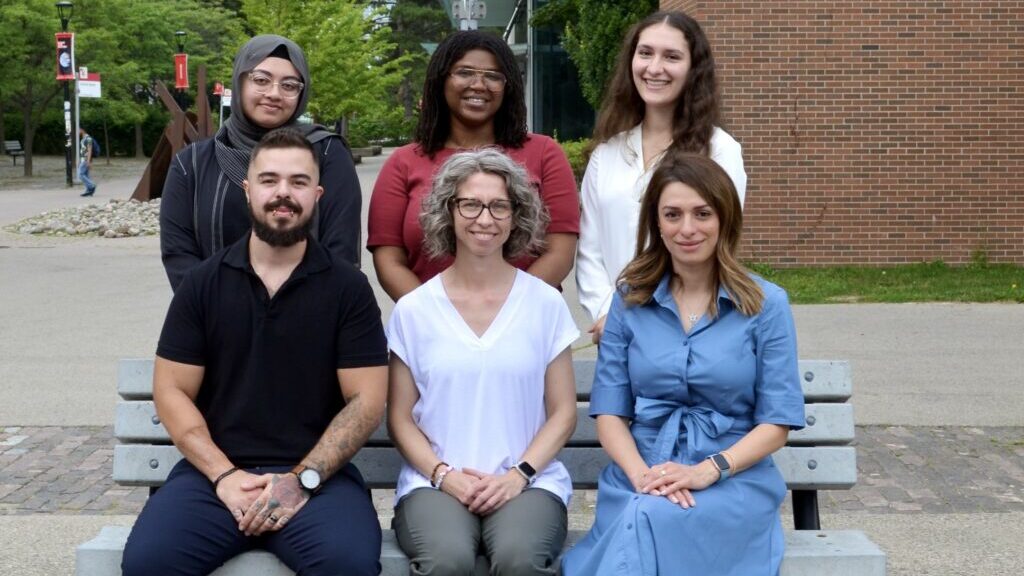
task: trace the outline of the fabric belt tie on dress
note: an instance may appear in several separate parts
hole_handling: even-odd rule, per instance
[[[685,430],[689,458],[697,454],[705,455],[718,450],[712,441],[733,428],[752,428],[752,420],[726,416],[705,407],[693,407],[673,400],[642,398],[636,398],[634,409],[634,424],[659,431],[654,445],[655,463],[671,460],[675,454],[682,456],[679,444],[680,437]]]

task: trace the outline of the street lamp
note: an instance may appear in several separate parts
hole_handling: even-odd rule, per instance
[[[175,86],[177,90],[177,101],[180,108],[186,109],[186,98],[184,93],[187,88],[187,57],[185,54],[184,40],[187,32],[179,30],[174,33],[176,38],[177,46],[177,53],[175,57]]]
[[[66,144],[65,142],[66,183],[68,187],[73,187],[72,164],[72,144],[71,121],[70,80],[64,80],[64,106],[65,128]],[[69,1],[63,0],[55,4],[61,23],[62,32],[67,32],[69,23],[71,19],[73,11],[73,3]]]

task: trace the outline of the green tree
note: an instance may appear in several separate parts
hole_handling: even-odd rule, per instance
[[[584,97],[595,109],[599,109],[605,88],[613,71],[624,35],[630,26],[647,15],[658,9],[658,0],[553,0],[534,12],[531,24],[536,27],[551,26],[563,31],[562,44],[577,68]]]
[[[395,46],[391,59],[407,57],[404,67],[404,75],[395,94],[395,102],[402,106],[406,119],[415,116],[422,93],[422,88],[430,55],[423,46],[424,43],[437,43],[451,30],[452,24],[447,14],[436,0],[387,0],[378,4],[384,9],[384,22],[391,30]]]
[[[55,57],[54,32],[59,30],[59,21],[52,3],[29,0],[11,0],[0,3],[0,45],[4,46],[5,54],[4,71],[0,78],[0,91],[6,103],[20,112],[23,121],[24,175],[31,176],[33,171],[32,150],[36,130],[46,109],[58,100],[57,96],[62,93],[62,88],[55,80]]]

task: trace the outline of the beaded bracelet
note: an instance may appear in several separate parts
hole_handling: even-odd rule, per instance
[[[436,487],[438,486],[438,482],[436,481],[436,477],[439,469],[443,466],[449,466],[445,461],[441,461],[434,467],[431,473],[430,478],[431,486]]]
[[[441,491],[443,482],[448,473],[455,469],[450,466],[448,466],[439,473],[436,488]]]
[[[233,467],[220,475],[214,480],[212,485],[215,492],[220,482],[225,478],[235,472],[239,471],[239,467]]]

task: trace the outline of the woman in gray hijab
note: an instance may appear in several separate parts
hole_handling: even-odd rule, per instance
[[[250,217],[242,182],[246,177],[251,150],[264,134],[273,129],[285,126],[300,130],[313,145],[318,155],[320,179],[324,192],[312,221],[311,236],[338,259],[358,264],[360,244],[361,191],[350,152],[342,139],[322,126],[297,122],[307,106],[310,87],[310,76],[303,50],[291,40],[278,35],[259,35],[247,42],[236,56],[233,71],[232,113],[214,137],[188,146],[173,159],[164,185],[160,216],[162,260],[172,288],[176,289],[187,271],[216,252],[240,239],[250,228]]]

